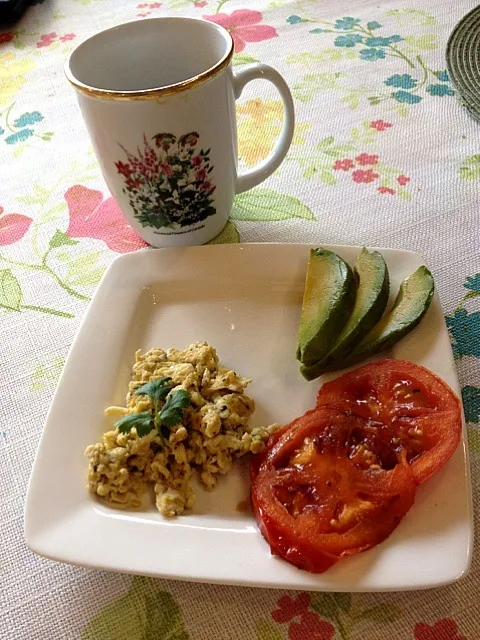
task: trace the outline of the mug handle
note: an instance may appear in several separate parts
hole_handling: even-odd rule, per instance
[[[266,64],[258,63],[234,72],[233,84],[235,99],[239,98],[246,84],[255,79],[263,79],[272,83],[278,90],[282,99],[284,107],[284,121],[278,141],[269,156],[254,169],[245,173],[238,175],[236,179],[235,193],[240,193],[250,189],[263,181],[279,167],[289,149],[294,134],[294,108],[292,96],[287,84],[281,75],[273,68]]]

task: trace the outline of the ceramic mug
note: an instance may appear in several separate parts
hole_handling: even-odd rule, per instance
[[[294,110],[291,94],[282,76],[269,65],[255,64],[233,71],[232,62],[234,47],[230,33],[219,25],[196,18],[154,18],[127,23],[103,31],[86,40],[73,51],[66,65],[66,75],[77,91],[78,101],[106,182],[130,224],[148,244],[158,247],[203,244],[219,234],[228,220],[234,195],[258,185],[280,165],[290,146],[294,127]],[[246,173],[238,173],[235,103],[247,83],[256,78],[274,83],[284,103],[284,122],[277,144],[268,158]]]

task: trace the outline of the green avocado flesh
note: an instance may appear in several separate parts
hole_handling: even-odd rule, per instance
[[[350,316],[325,357],[311,365],[302,365],[300,371],[307,380],[312,380],[332,368],[342,368],[344,358],[351,352],[354,347],[377,323],[383,315],[388,301],[389,291],[389,275],[387,266],[381,254],[375,251],[369,251],[364,248],[359,255],[355,264],[354,271],[357,287],[355,302]]]
[[[355,300],[355,279],[349,265],[333,252],[321,249],[311,249],[308,265],[303,300],[300,325],[297,344],[297,358],[304,365],[311,365],[323,359],[326,355],[350,316]]]
[[[348,356],[343,366],[347,366],[379,352],[392,346],[418,325],[430,306],[434,293],[434,281],[430,271],[425,266],[421,266],[415,272],[402,282],[392,310],[381,319],[374,327],[359,343]]]

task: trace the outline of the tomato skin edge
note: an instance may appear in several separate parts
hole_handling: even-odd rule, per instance
[[[272,519],[262,512],[255,498],[255,494],[252,490],[251,498],[252,506],[258,527],[262,535],[270,547],[271,554],[280,557],[300,569],[313,573],[323,573],[341,560],[341,556],[335,556],[325,552],[313,552],[311,548],[298,539],[293,544],[284,537],[281,530]]]

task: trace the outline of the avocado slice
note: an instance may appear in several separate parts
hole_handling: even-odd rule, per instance
[[[355,344],[365,336],[373,328],[383,315],[388,301],[389,291],[389,275],[387,266],[382,255],[376,251],[369,251],[364,247],[358,256],[354,269],[354,273],[357,285],[355,304],[348,320],[325,358],[311,365],[302,365],[300,371],[307,380],[313,380],[336,364],[340,369],[343,365],[343,360],[352,350]]]
[[[434,293],[434,281],[431,273],[426,266],[421,266],[416,271],[403,281],[391,311],[383,317],[365,337],[359,343],[348,356],[342,366],[348,366],[377,353],[392,346],[418,325],[430,306]]]
[[[297,346],[297,359],[306,365],[310,365],[324,358],[330,349],[333,343],[347,321],[353,307],[355,298],[355,281],[352,270],[346,262],[333,252],[322,249],[312,249],[307,269]]]

